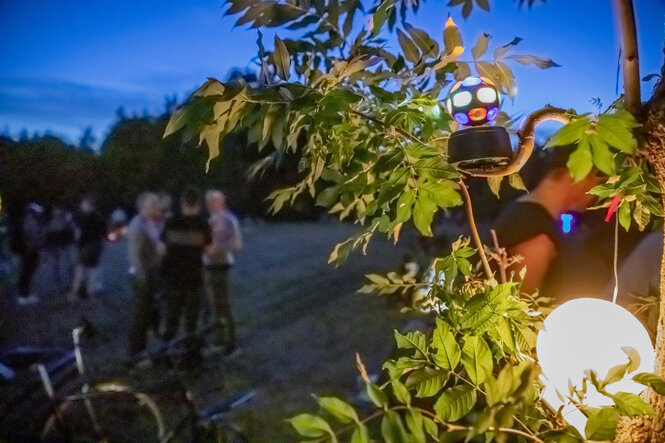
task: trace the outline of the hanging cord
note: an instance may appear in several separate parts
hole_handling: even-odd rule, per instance
[[[616,304],[616,300],[617,298],[619,285],[618,268],[618,237],[619,219],[618,214],[615,214],[615,219],[614,242],[614,248],[613,267],[615,283],[613,294],[613,303]]]

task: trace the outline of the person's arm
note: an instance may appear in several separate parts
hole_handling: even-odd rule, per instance
[[[232,251],[236,251],[242,249],[243,245],[242,236],[239,224],[239,222],[236,217],[232,216],[231,218],[232,232],[232,238],[230,242],[230,246]]]
[[[510,255],[523,257],[522,261],[508,268],[518,274],[523,267],[526,266],[526,273],[522,282],[521,290],[528,293],[532,293],[541,286],[552,261],[555,257],[557,253],[556,244],[545,234],[539,234],[537,236],[517,244],[512,247],[508,251]]]
[[[139,227],[137,223],[130,223],[128,230],[128,256],[130,265],[134,275],[138,280],[142,280],[145,278],[145,274],[141,259],[141,251],[143,238]]]

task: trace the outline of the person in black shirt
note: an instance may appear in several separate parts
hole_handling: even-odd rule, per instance
[[[94,200],[89,197],[85,197],[80,204],[80,213],[76,220],[76,241],[78,249],[78,263],[75,270],[71,291],[68,296],[69,300],[74,300],[77,296],[83,299],[87,298],[91,292],[99,292],[102,288],[102,284],[98,281],[97,270],[102,252],[106,228],[105,223],[101,216],[96,211]]]
[[[187,187],[181,197],[180,214],[174,216],[167,220],[163,233],[163,239],[166,245],[166,252],[163,262],[163,273],[167,288],[167,304],[166,325],[164,335],[165,340],[172,340],[178,332],[180,320],[184,311],[186,333],[191,334],[195,332],[198,320],[202,289],[202,254],[205,247],[211,242],[209,229],[206,221],[201,214],[201,196],[196,189]],[[189,341],[193,351],[198,353],[199,343],[194,339]]]
[[[566,148],[554,148],[537,152],[525,169],[525,180],[532,191],[509,204],[501,213],[493,225],[500,246],[506,248],[510,256],[523,256],[523,260],[512,267],[516,274],[526,265],[526,273],[522,282],[522,291],[532,293],[541,287],[555,259],[560,251],[560,234],[557,223],[562,213],[571,212],[583,212],[592,202],[594,197],[587,192],[601,181],[592,173],[576,183],[565,166],[570,150]]]

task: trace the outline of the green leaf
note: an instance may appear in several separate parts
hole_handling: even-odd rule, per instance
[[[436,353],[432,356],[437,365],[446,370],[451,371],[455,369],[459,363],[461,355],[461,351],[459,346],[455,339],[455,337],[451,330],[449,325],[441,319],[437,317],[436,322],[436,326],[432,336],[432,347],[436,348]]]
[[[382,2],[372,16],[371,36],[375,37],[379,34],[382,27],[388,17],[390,11],[394,5],[394,0],[387,0]]]
[[[633,135],[631,128],[625,126],[622,119],[614,118],[611,117],[606,114],[601,114],[598,119],[598,122],[596,126],[596,130],[599,136],[609,145],[631,155],[637,147],[637,141]]]
[[[426,437],[425,432],[423,428],[423,416],[421,412],[413,409],[408,409],[406,416],[406,422],[408,430],[411,432],[417,443],[426,443]]]
[[[601,441],[613,440],[615,437],[617,424],[620,417],[620,414],[618,410],[612,407],[607,407],[597,410],[592,410],[589,414],[588,420],[585,427],[585,433],[588,440]]]
[[[425,430],[427,433],[432,439],[433,440],[438,442],[439,440],[438,434],[439,434],[438,430],[438,426],[434,420],[424,416],[423,418],[423,422]]]
[[[496,197],[500,197],[500,189],[503,178],[503,176],[492,176],[487,178],[489,187],[492,192]]]
[[[653,408],[636,394],[625,392],[618,392],[618,393],[609,395],[614,401],[617,408],[621,414],[631,416],[641,416],[643,415],[654,416],[654,412]]]
[[[654,389],[654,391],[661,395],[665,395],[665,382],[661,378],[656,375],[652,373],[637,373],[632,379],[636,382],[644,385],[649,386]]]
[[[565,427],[567,428],[550,431],[544,434],[545,441],[549,442],[564,443],[584,443],[584,440],[577,430],[577,429],[572,426]]]
[[[619,220],[620,225],[627,231],[630,229],[631,221],[631,217],[630,204],[627,200],[623,200],[618,209],[617,213]]]
[[[542,69],[546,69],[554,67],[560,67],[560,65],[556,63],[552,60],[534,56],[532,55],[514,55],[506,57],[516,61],[521,64],[526,65],[534,65]]]
[[[545,146],[545,148],[556,146],[560,146],[569,145],[578,141],[585,132],[590,127],[590,120],[586,117],[580,117],[564,126],[554,133]]]
[[[430,368],[429,366],[410,372],[407,378],[405,384],[407,388],[416,390],[416,397],[422,398],[434,396],[440,391],[448,379],[449,375],[447,371],[442,371]]]
[[[463,48],[461,33],[451,18],[449,17],[445,24],[444,33],[444,46],[446,54],[450,55],[451,54],[460,52],[459,48]]]
[[[406,387],[400,380],[396,378],[391,381],[395,397],[398,401],[403,404],[409,405],[411,401],[411,395]]]
[[[352,435],[351,439],[351,443],[369,443],[370,441],[369,430],[364,424],[360,423],[361,424],[357,424]]]
[[[585,178],[591,171],[593,167],[593,161],[591,149],[588,138],[584,136],[580,140],[577,149],[570,155],[566,164],[575,182],[577,182]]]
[[[275,65],[276,72],[282,80],[288,81],[290,74],[290,68],[291,62],[289,53],[287,48],[283,41],[275,34],[275,42],[274,40],[275,48],[273,54],[273,61]]]
[[[487,51],[490,35],[485,33],[479,37],[476,43],[472,49],[472,56],[474,60],[476,60],[483,56]]]
[[[526,187],[519,173],[516,173],[509,175],[509,185],[515,189],[522,190],[526,190]]]
[[[455,422],[468,414],[473,408],[477,399],[475,388],[467,385],[457,385],[446,390],[439,398],[434,405],[434,409],[440,419],[446,422]]]
[[[462,351],[461,361],[469,377],[476,385],[480,385],[486,378],[487,374],[491,374],[493,369],[493,364],[491,352],[487,344],[483,338],[478,336],[469,336],[465,341]]]
[[[649,210],[642,204],[640,200],[635,201],[635,207],[633,213],[633,217],[637,224],[640,231],[643,231],[650,220],[651,214]]]
[[[388,407],[388,399],[385,393],[376,385],[372,383],[366,383],[366,392],[368,396],[374,405],[380,408]]]
[[[424,30],[416,28],[407,23],[404,23],[404,27],[412,39],[420,49],[425,57],[426,56],[437,57],[439,53],[439,47],[436,41],[433,40]]]
[[[291,418],[287,420],[301,436],[310,438],[323,436],[327,434],[332,434],[332,430],[327,422],[322,418],[318,416],[306,413],[303,413]]]
[[[394,335],[397,347],[400,349],[416,349],[415,357],[424,357],[426,353],[427,343],[427,338],[422,332],[418,331],[414,331],[403,334],[396,330],[394,330]]]
[[[596,135],[593,135],[588,137],[592,149],[594,165],[601,171],[609,176],[616,174],[616,170],[614,156],[610,150],[608,145],[605,143],[603,139]]]
[[[416,63],[420,60],[421,56],[417,46],[405,33],[398,29],[398,40],[403,53],[405,58],[412,63]]]
[[[427,194],[423,192],[419,193],[415,204],[413,208],[413,222],[416,227],[423,236],[431,236],[432,234],[430,227],[437,208],[436,204],[431,200]]]
[[[321,409],[335,418],[341,423],[345,423],[358,422],[359,420],[356,412],[351,405],[335,397],[315,397],[318,404]]]
[[[381,433],[384,441],[388,443],[403,443],[407,440],[406,431],[400,415],[393,411],[388,410],[382,418],[381,427]]]

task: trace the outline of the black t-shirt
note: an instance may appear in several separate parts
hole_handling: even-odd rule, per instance
[[[535,202],[521,201],[514,201],[502,212],[495,223],[493,223],[493,228],[496,232],[499,243],[501,247],[509,248],[543,234],[547,235],[558,248],[559,241],[555,221],[543,206]]]
[[[201,215],[178,215],[169,219],[166,223],[162,236],[166,246],[166,253],[163,263],[163,271],[166,278],[174,282],[200,283],[202,276],[202,255],[205,245],[210,244],[210,231],[206,221]]]
[[[104,240],[106,228],[105,224],[100,215],[95,212],[91,212],[89,213],[80,213],[78,220],[78,225],[80,232],[80,236],[78,240],[78,245],[84,245],[100,243]]]

